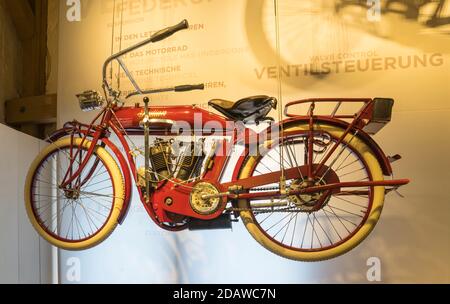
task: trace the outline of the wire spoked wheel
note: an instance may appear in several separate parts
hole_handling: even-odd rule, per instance
[[[74,174],[86,158],[91,142],[80,138],[64,138],[49,145],[40,153],[31,166],[26,182],[25,191],[25,197],[27,213],[34,227],[40,235],[52,244],[63,249],[74,250],[86,249],[98,244],[109,236],[116,226],[124,200],[124,186],[122,174],[113,157],[102,147],[96,146],[92,155],[81,173],[68,185],[64,187],[60,186],[67,175]]]
[[[355,247],[371,232],[379,218],[384,200],[384,187],[357,187],[318,192],[306,193],[268,200],[239,200],[239,208],[246,209],[239,213],[251,235],[266,248],[275,253],[284,257],[296,260],[313,261],[328,259],[344,253]],[[284,169],[298,168],[300,178],[286,181],[287,190],[292,191],[341,182],[372,181],[383,180],[382,171],[374,154],[366,144],[355,135],[349,133],[313,179],[307,179],[306,155],[308,150],[307,137],[308,124],[301,124],[286,130],[291,136],[283,141],[282,145],[272,147],[262,155],[252,156],[247,159],[241,170],[240,179],[275,172],[280,170],[280,153],[283,148]],[[323,134],[315,136],[313,157],[314,169],[345,131],[340,128],[323,124],[316,124],[313,129]],[[280,184],[275,183],[262,186],[267,189],[278,188]],[[260,191],[265,189],[253,189],[249,192]]]

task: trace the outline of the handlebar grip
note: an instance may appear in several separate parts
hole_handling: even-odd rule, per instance
[[[175,92],[183,92],[195,90],[203,90],[205,89],[205,85],[203,84],[200,84],[196,85],[183,85],[175,87]]]
[[[189,27],[188,21],[185,19],[178,24],[171,27],[166,28],[157,32],[153,35],[152,36],[150,40],[153,43],[160,41],[168,37],[181,30],[186,29]]]

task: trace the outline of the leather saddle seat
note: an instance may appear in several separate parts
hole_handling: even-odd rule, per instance
[[[270,120],[267,116],[271,110],[277,108],[277,100],[276,98],[263,95],[259,95],[242,99],[235,102],[230,101],[221,99],[215,99],[211,100],[208,104],[215,109],[224,115],[229,119],[234,121],[253,122],[257,123],[264,120]]]

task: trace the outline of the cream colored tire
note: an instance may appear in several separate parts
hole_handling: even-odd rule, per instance
[[[304,251],[291,249],[286,247],[275,241],[262,231],[251,211],[241,211],[240,216],[247,229],[254,239],[267,249],[276,254],[289,259],[301,261],[318,261],[333,258],[348,252],[362,242],[369,234],[373,229],[378,221],[383,207],[385,192],[384,187],[378,186],[373,188],[373,196],[372,205],[366,220],[355,234],[345,242],[332,248],[321,251]],[[350,142],[349,146],[360,154],[364,160],[367,169],[370,173],[373,181],[380,181],[384,179],[378,160],[369,146],[358,137],[354,137]],[[243,166],[239,176],[240,179],[250,177],[252,169],[259,157],[252,156],[247,159]],[[314,129],[326,131],[338,138],[343,134],[344,130],[335,126],[324,124],[315,124]],[[303,131],[308,130],[308,124],[300,124],[296,126],[288,127],[285,131]],[[248,208],[248,200],[238,200],[238,208]],[[347,135],[345,142],[349,141],[351,135]]]
[[[46,158],[57,150],[70,146],[71,142],[71,138],[63,138],[49,145],[39,153],[31,165],[26,179],[24,193],[26,211],[31,223],[38,233],[46,240],[53,245],[62,249],[71,250],[81,250],[90,248],[104,241],[112,232],[118,224],[118,218],[121,212],[124,201],[124,185],[122,173],[113,157],[102,147],[96,146],[94,150],[95,155],[99,158],[110,174],[114,191],[114,196],[109,218],[105,222],[103,226],[91,237],[78,242],[76,241],[65,241],[57,238],[45,230],[36,216],[34,210],[31,199],[33,180],[35,173]],[[74,146],[80,146],[82,142],[82,138],[74,138]],[[88,150],[92,143],[88,140],[84,140],[83,147]]]

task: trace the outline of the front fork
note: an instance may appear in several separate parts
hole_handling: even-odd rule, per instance
[[[95,147],[100,140],[100,139],[104,134],[105,130],[101,127],[93,133],[93,139],[90,146],[84,159],[81,158],[81,153],[82,147],[84,143],[87,139],[88,135],[91,130],[91,126],[84,135],[81,143],[74,153],[73,147],[73,143],[75,134],[73,133],[70,135],[72,144],[69,157],[70,157],[70,161],[69,168],[65,174],[63,181],[60,186],[61,189],[71,188],[73,183],[75,183],[75,186],[79,188],[84,185],[94,172],[100,160],[95,160],[94,165],[90,170],[87,177],[81,182],[81,174],[89,161],[94,152]],[[79,160],[79,166],[75,173],[73,171],[73,165],[78,156]],[[104,143],[100,144],[104,147]]]

